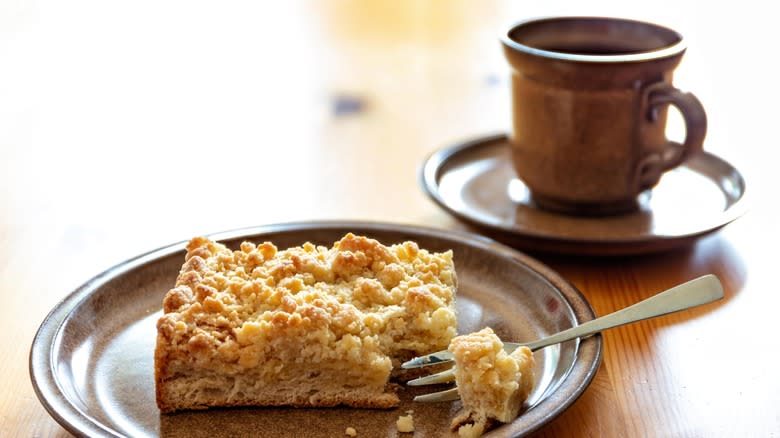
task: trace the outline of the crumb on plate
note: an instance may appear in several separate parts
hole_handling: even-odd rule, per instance
[[[399,417],[396,423],[397,429],[398,431],[403,433],[408,432],[414,432],[414,427],[413,418],[412,414],[409,414],[405,416],[399,416]]]
[[[470,423],[468,424],[464,424],[459,427],[457,431],[460,438],[475,438],[479,437],[484,433],[485,429],[485,423]]]

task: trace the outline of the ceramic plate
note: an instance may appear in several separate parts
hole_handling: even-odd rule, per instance
[[[414,410],[415,436],[446,436],[449,423],[460,402],[429,404],[412,403],[412,396],[440,388],[402,388],[402,403],[399,409],[379,410],[338,408],[320,409],[250,408],[213,410],[160,415],[155,403],[153,375],[153,351],[163,295],[173,285],[184,256],[184,242],[136,257],[94,277],[59,303],[44,320],[31,346],[30,367],[32,382],[40,401],[54,418],[69,431],[80,436],[186,437],[245,436],[344,436],[345,428],[353,426],[361,437],[397,436],[395,421],[408,410]],[[453,249],[459,281],[457,305],[460,333],[491,326],[505,341],[529,341],[594,318],[592,310],[581,294],[560,276],[537,261],[493,241],[464,233],[388,224],[327,222],[277,225],[218,234],[211,237],[235,248],[243,241],[271,241],[281,248],[308,242],[329,246],[349,231],[369,236],[389,244],[412,239],[431,251]],[[584,340],[567,342],[537,352],[537,381],[527,409],[518,419],[493,431],[492,436],[524,436],[550,421],[575,401],[592,380],[601,359],[601,337],[595,336]]]
[[[665,250],[687,245],[735,220],[745,212],[745,181],[738,170],[717,156],[707,153],[692,157],[686,164],[666,173],[656,187],[639,196],[640,209],[635,213],[604,217],[587,217],[559,214],[541,210],[532,203],[526,186],[516,176],[510,161],[510,147],[504,135],[495,135],[460,144],[437,151],[426,160],[421,172],[421,183],[426,193],[445,210],[496,239],[519,248],[573,254],[606,255],[638,254]]]

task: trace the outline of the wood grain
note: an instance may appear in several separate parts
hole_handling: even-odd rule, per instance
[[[518,19],[559,13],[627,16],[664,23],[683,31],[690,47],[677,74],[677,84],[698,94],[707,109],[711,127],[704,147],[740,167],[747,177],[753,207],[748,215],[690,249],[665,254],[607,260],[535,254],[582,290],[598,314],[608,313],[698,275],[715,272],[726,286],[726,299],[712,305],[606,332],[603,364],[591,387],[567,412],[537,433],[541,436],[608,436],[691,437],[768,436],[780,430],[780,375],[775,371],[780,351],[773,327],[780,299],[776,284],[778,233],[776,162],[767,155],[776,145],[777,62],[774,42],[765,34],[777,25],[759,0],[720,5],[666,0],[647,4],[612,1],[539,3],[500,1],[365,2],[356,0],[304,2],[129,2],[0,0],[0,330],[0,380],[0,436],[69,436],[44,410],[34,395],[27,369],[27,355],[36,329],[54,304],[79,284],[109,266],[147,250],[204,233],[268,223],[317,219],[367,219],[466,229],[427,200],[417,185],[417,169],[426,154],[455,141],[509,129],[508,72],[496,38],[503,26]]]

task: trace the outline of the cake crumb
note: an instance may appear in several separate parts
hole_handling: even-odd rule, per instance
[[[352,437],[353,437],[357,436],[357,432],[355,428],[351,427],[347,427],[345,431],[345,435]]]
[[[397,429],[398,431],[403,433],[410,432],[414,432],[413,415],[409,414],[405,416],[399,416],[399,417],[396,423]]]
[[[461,438],[475,438],[480,437],[484,433],[485,429],[485,423],[471,423],[469,424],[464,424],[458,428],[458,436]]]

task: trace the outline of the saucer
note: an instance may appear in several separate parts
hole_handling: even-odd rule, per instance
[[[421,170],[421,184],[427,195],[447,211],[461,220],[475,226],[496,240],[524,249],[580,255],[624,255],[657,252],[689,245],[701,237],[716,231],[741,216],[745,211],[745,182],[739,171],[725,160],[706,152],[692,157],[683,165],[664,174],[656,187],[639,195],[640,208],[633,213],[603,217],[586,217],[561,214],[540,209],[531,201],[528,189],[517,177],[511,163],[509,142],[505,135],[495,135],[462,143],[436,151],[426,159]]]

